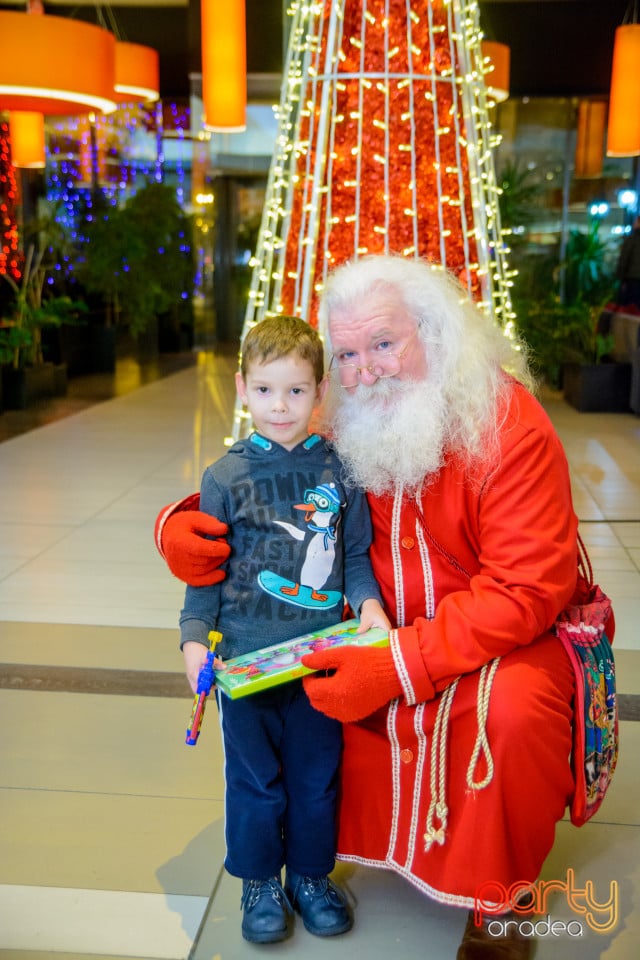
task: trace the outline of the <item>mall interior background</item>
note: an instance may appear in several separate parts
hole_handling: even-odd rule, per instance
[[[224,873],[223,774],[214,713],[208,714],[197,751],[183,744],[192,701],[178,651],[176,620],[184,592],[153,547],[152,527],[159,507],[196,489],[205,465],[222,452],[232,421],[234,372],[252,249],[261,211],[273,142],[285,32],[281,0],[247,0],[249,103],[247,133],[200,139],[197,36],[193,4],[152,3],[112,8],[126,38],[160,50],[162,98],[157,108],[130,110],[93,126],[47,121],[47,170],[20,174],[26,206],[41,211],[44,199],[71,218],[96,188],[107,203],[123,202],[158,179],[175,190],[185,214],[193,218],[197,258],[196,341],[217,350],[186,351],[150,365],[122,357],[114,375],[70,379],[68,394],[32,413],[6,410],[0,417],[0,723],[3,732],[0,792],[0,960],[173,958],[247,960],[238,922],[239,882]],[[617,622],[616,657],[621,726],[621,758],[603,809],[580,831],[563,819],[543,879],[561,881],[574,868],[578,884],[593,883],[599,896],[618,883],[619,913],[614,931],[577,940],[540,940],[537,960],[636,960],[640,935],[640,832],[638,828],[640,725],[640,487],[638,418],[630,413],[579,413],[554,392],[543,399],[568,455],[575,506],[597,578],[613,599]],[[480,4],[484,30],[512,49],[510,98],[495,108],[495,126],[502,135],[496,166],[521,172],[525,204],[516,205],[514,254],[533,270],[560,259],[562,239],[591,223],[590,204],[609,204],[598,223],[612,262],[630,215],[619,204],[619,191],[637,181],[637,161],[603,159],[602,175],[583,179],[575,175],[576,124],[581,100],[608,96],[613,36],[628,0],[488,0]],[[359,905],[353,935],[328,945],[299,928],[279,951],[297,959],[366,957],[453,958],[467,918],[428,900],[397,876],[342,864],[340,878]],[[46,4],[55,14],[97,18],[94,4]],[[82,164],[93,135],[103,148],[94,169]],[[553,919],[571,916],[560,892],[550,904]]]
[[[249,263],[257,237],[276,130],[274,107],[278,102],[288,22],[286,0],[247,0],[248,109],[245,133],[204,133],[200,98],[199,3],[169,3],[133,6],[116,4],[108,9],[123,40],[151,45],[159,51],[161,99],[157,104],[123,108],[110,117],[47,119],[47,163],[45,171],[21,171],[22,219],[25,224],[48,209],[75,237],[87,197],[98,190],[107,204],[120,205],[144,184],[159,181],[171,187],[192,224],[196,274],[195,291],[196,343],[237,343],[241,332],[251,272]],[[563,258],[571,229],[586,231],[596,218],[609,267],[614,266],[623,233],[631,225],[633,200],[623,200],[638,184],[638,158],[608,158],[602,149],[603,163],[596,175],[582,176],[576,166],[577,125],[582,102],[605,102],[609,91],[614,32],[624,17],[628,0],[541,0],[486,0],[480,3],[480,23],[486,37],[507,44],[511,52],[510,97],[493,108],[492,122],[501,139],[494,158],[499,183],[505,183],[509,204],[505,211],[511,234],[511,264],[520,271],[514,287],[515,299],[544,284]],[[53,14],[104,23],[105,9],[93,4],[69,5],[54,3],[45,6]],[[95,162],[87,162],[87,144],[97,144]],[[0,3],[0,9],[17,9],[17,3]],[[74,264],[65,264],[72,277]]]

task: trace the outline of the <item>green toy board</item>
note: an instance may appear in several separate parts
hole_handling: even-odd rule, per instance
[[[225,661],[224,666],[215,672],[216,686],[233,700],[273,687],[314,672],[299,661],[305,654],[335,646],[349,645],[382,647],[390,644],[387,631],[375,627],[361,634],[356,633],[359,623],[358,619],[351,619],[317,631],[302,635],[285,642],[257,650]]]

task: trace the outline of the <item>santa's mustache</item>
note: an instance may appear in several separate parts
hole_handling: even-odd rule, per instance
[[[388,492],[400,484],[407,489],[417,489],[427,477],[441,466],[445,435],[442,392],[426,381],[418,382],[388,378],[371,385],[362,385],[345,392],[334,410],[331,425],[332,438],[350,480],[375,493]]]

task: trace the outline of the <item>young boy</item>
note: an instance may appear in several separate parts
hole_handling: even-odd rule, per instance
[[[277,317],[260,321],[246,336],[235,387],[252,418],[255,431],[205,471],[201,485],[200,509],[229,524],[231,552],[223,582],[209,587],[187,587],[180,625],[187,675],[194,690],[200,668],[206,656],[209,630],[216,628],[224,636],[215,653],[224,660],[334,624],[342,618],[345,596],[364,629],[374,626],[390,629],[368,558],[372,526],[364,493],[344,484],[340,462],[326,439],[309,432],[309,420],[325,389],[322,343],[317,333],[300,318]],[[353,925],[343,894],[328,877],[335,864],[335,822],[337,783],[342,744],[341,725],[311,707],[300,681],[296,681],[234,701],[217,691],[225,754],[227,871],[243,880],[243,938],[253,942],[272,942],[286,938],[291,905],[300,912],[307,931],[323,937],[344,933]],[[281,885],[281,867],[286,864],[285,889]]]

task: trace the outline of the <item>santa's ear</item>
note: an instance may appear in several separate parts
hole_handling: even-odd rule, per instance
[[[326,394],[328,388],[329,382],[326,376],[318,385],[317,389],[316,398],[318,404],[322,403]]]

